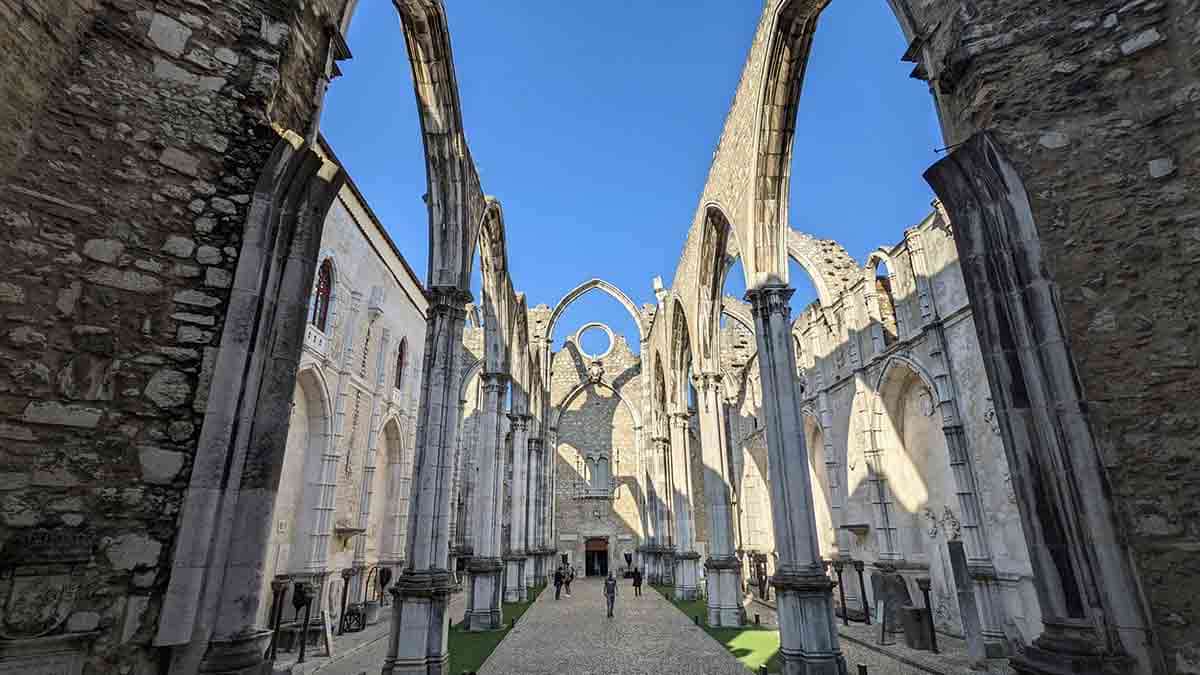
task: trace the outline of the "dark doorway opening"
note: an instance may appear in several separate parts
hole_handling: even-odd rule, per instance
[[[609,566],[608,553],[608,540],[605,538],[591,538],[586,541],[585,550],[585,572],[587,576],[594,576],[607,577]]]

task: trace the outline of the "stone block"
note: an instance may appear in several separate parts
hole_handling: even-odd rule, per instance
[[[177,57],[183,54],[188,40],[192,34],[192,30],[180,22],[168,16],[156,12],[151,20],[148,36],[157,47],[167,53]]]
[[[169,236],[160,250],[174,256],[181,258],[190,258],[195,250],[196,246],[195,242],[185,237],[175,236]]]
[[[198,174],[200,161],[199,158],[174,147],[165,148],[159,158],[159,162],[163,165],[185,175],[194,177]]]
[[[162,283],[154,277],[131,270],[121,270],[109,267],[101,267],[90,273],[87,278],[93,283],[101,285],[144,294],[155,293],[162,291]]]
[[[205,286],[220,288],[229,288],[232,284],[232,274],[226,270],[215,267],[210,267],[206,269]]]
[[[203,245],[198,247],[196,254],[196,261],[204,265],[217,265],[222,261],[223,257],[219,249],[212,246]]]
[[[14,284],[6,282],[0,282],[0,303],[13,304],[23,304],[26,300],[26,295],[23,288]]]
[[[220,299],[216,297],[197,291],[191,290],[184,290],[176,293],[173,300],[178,303],[183,304],[204,307],[214,307],[220,304]]]
[[[192,393],[192,389],[187,374],[171,369],[162,369],[154,374],[147,385],[143,395],[160,408],[172,408],[187,403]]]
[[[102,410],[76,405],[65,405],[61,403],[52,401],[39,401],[30,403],[23,412],[23,420],[28,423],[83,428],[96,428],[103,414]]]
[[[124,251],[124,244],[119,241],[111,239],[92,239],[85,242],[83,252],[84,256],[103,263],[115,263]]]
[[[87,632],[95,630],[99,627],[101,617],[99,613],[88,611],[72,613],[68,619],[66,627],[68,632]]]
[[[139,451],[139,459],[141,466],[142,477],[145,482],[153,484],[169,484],[177,477],[185,462],[185,457],[183,453],[152,447],[141,447]]]
[[[162,547],[160,542],[141,534],[125,534],[114,539],[105,547],[104,554],[114,569],[126,571],[155,566],[158,562]]]

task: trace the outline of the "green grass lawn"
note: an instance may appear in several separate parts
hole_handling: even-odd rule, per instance
[[[449,673],[456,675],[463,672],[477,672],[511,629],[513,625],[531,606],[546,585],[529,588],[529,602],[503,604],[503,618],[506,626],[501,630],[484,632],[469,632],[457,625],[452,625],[449,632]]]
[[[707,625],[707,612],[706,601],[702,598],[689,601],[676,601],[673,596],[673,589],[669,586],[653,586],[657,591],[694,621],[698,615],[701,627],[748,668],[757,673],[760,666],[765,664],[770,672],[779,672],[783,669],[779,659],[780,637],[778,630],[748,626],[740,628],[715,628]]]

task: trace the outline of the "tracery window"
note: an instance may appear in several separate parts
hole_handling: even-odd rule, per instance
[[[323,332],[327,331],[328,317],[331,300],[333,281],[333,268],[330,259],[325,259],[320,266],[314,292],[314,297],[310,319],[310,323]]]
[[[403,389],[404,372],[406,367],[407,347],[407,337],[401,339],[397,357],[395,375],[395,389]]]

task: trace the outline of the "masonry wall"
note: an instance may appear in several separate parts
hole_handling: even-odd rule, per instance
[[[592,362],[570,337],[562,349],[554,353],[551,369],[550,398],[557,412],[551,412],[551,420],[557,420],[557,447],[553,450],[557,468],[554,492],[557,502],[556,523],[558,552],[567,554],[579,572],[583,574],[584,550],[587,538],[601,537],[608,540],[609,569],[615,572],[624,566],[623,553],[635,554],[644,541],[643,487],[638,475],[643,466],[639,453],[644,453],[635,420],[641,417],[642,385],[640,358],[632,352],[622,335],[614,334],[614,343],[608,353],[599,359],[603,365],[602,384],[590,383],[589,371]],[[590,496],[585,489],[585,458],[602,456],[610,458],[615,487],[610,497]],[[568,396],[586,382],[586,387],[569,401]]]

